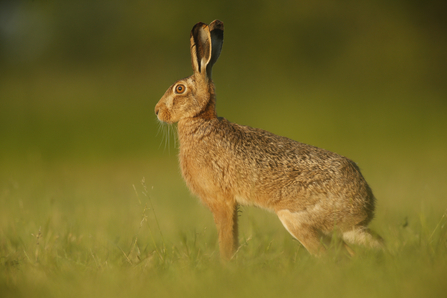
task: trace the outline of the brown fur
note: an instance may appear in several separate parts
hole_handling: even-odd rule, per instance
[[[212,212],[218,229],[221,254],[226,259],[231,258],[238,247],[237,228],[237,205],[253,205],[275,212],[287,230],[311,253],[317,255],[323,252],[328,238],[334,230],[341,232],[343,239],[352,243],[359,243],[377,247],[381,245],[381,237],[373,237],[366,227],[373,217],[375,198],[356,164],[343,156],[258,129],[239,125],[217,116],[215,109],[215,91],[211,76],[212,66],[219,56],[223,40],[223,23],[217,20],[208,25],[197,23],[191,31],[191,52],[194,75],[178,81],[168,89],[155,108],[159,121],[170,123],[178,122],[178,132],[180,144],[179,158],[182,174],[188,186]],[[175,87],[179,84],[186,86],[186,91],[180,95],[175,92]]]

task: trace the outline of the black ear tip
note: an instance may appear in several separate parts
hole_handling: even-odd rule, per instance
[[[207,24],[206,24],[202,22],[199,22],[195,24],[192,29],[191,32],[192,33],[199,29],[200,27],[205,28],[203,27],[207,27]]]
[[[199,22],[195,24],[194,27],[205,26],[206,26],[206,24],[202,22]]]
[[[217,30],[215,29],[223,31],[224,29],[224,23],[221,21],[217,19],[215,20],[214,21],[210,23],[209,28],[210,26],[210,31]]]

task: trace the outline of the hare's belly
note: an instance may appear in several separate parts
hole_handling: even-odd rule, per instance
[[[255,205],[254,202],[244,196],[237,196],[239,195],[235,196],[235,199],[237,203],[244,206],[248,206]]]

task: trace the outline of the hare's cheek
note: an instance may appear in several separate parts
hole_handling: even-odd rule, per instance
[[[167,109],[172,109],[174,102],[173,98],[169,98],[166,102],[166,105]]]

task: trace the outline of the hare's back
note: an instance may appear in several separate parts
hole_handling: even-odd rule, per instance
[[[234,145],[235,156],[240,160],[235,162],[239,164],[239,168],[250,174],[249,184],[257,183],[257,189],[265,189],[284,194],[289,193],[302,193],[307,195],[314,194],[323,194],[341,197],[348,197],[364,198],[368,196],[369,188],[358,167],[354,162],[345,157],[327,150],[295,141],[263,130],[240,125],[232,124],[232,130],[236,133],[226,135],[237,139],[231,141]]]
[[[338,174],[347,174],[346,170],[351,170],[358,172],[358,168],[354,162],[345,157],[330,151],[293,140],[286,137],[279,136],[264,130],[240,125],[234,125],[234,131],[240,131],[234,134],[236,140],[231,141],[237,145],[233,148],[238,151],[238,155],[251,162],[255,162],[255,167],[261,169],[277,170],[280,172],[285,172],[292,171],[297,173],[305,173],[315,175],[332,176]]]

